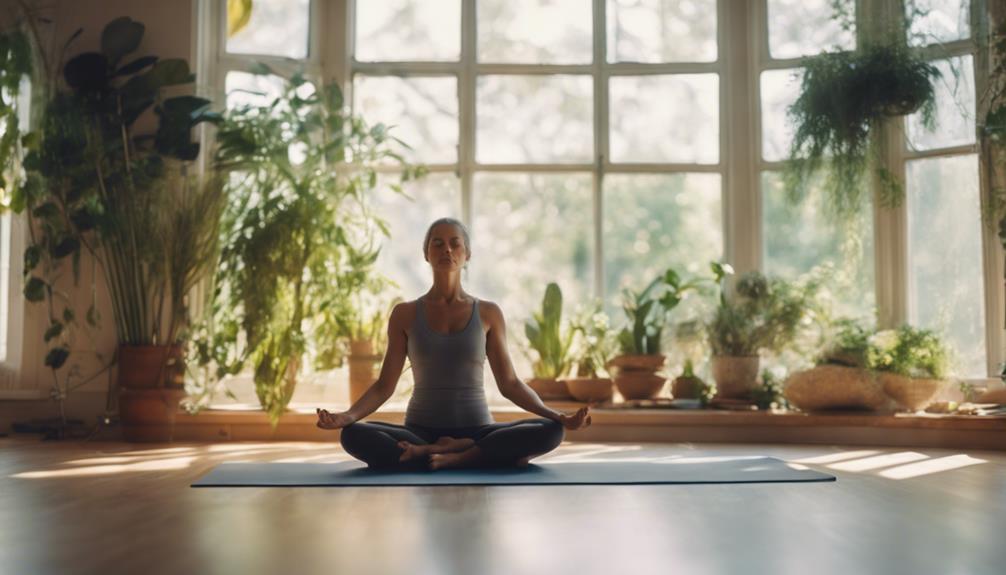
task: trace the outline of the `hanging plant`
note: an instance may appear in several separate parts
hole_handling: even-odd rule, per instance
[[[825,205],[833,215],[845,220],[860,212],[865,203],[868,188],[864,176],[873,172],[881,184],[880,199],[883,206],[899,205],[904,192],[895,177],[883,167],[874,134],[885,119],[914,113],[921,110],[924,124],[932,128],[936,103],[933,82],[941,74],[935,66],[921,59],[906,47],[898,45],[880,45],[857,52],[831,52],[807,59],[799,97],[787,112],[796,129],[784,175],[785,187],[790,200],[795,203],[805,197],[812,176],[820,169],[828,170],[823,187],[827,196]]]

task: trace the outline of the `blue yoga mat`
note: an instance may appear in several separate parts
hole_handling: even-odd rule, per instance
[[[681,457],[661,459],[654,461],[564,461],[533,463],[524,468],[480,469],[451,469],[432,471],[382,471],[369,469],[362,462],[318,463],[265,462],[261,463],[222,463],[194,483],[191,487],[259,487],[272,486],[295,487],[325,486],[507,485],[638,484],[701,484],[815,482],[836,481],[834,476],[788,464],[776,458],[759,456],[725,456],[721,457]]]

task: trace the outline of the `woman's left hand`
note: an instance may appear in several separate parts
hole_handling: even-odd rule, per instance
[[[588,427],[591,423],[591,417],[589,414],[589,406],[584,406],[578,410],[573,414],[560,414],[560,422],[565,429],[574,430]]]

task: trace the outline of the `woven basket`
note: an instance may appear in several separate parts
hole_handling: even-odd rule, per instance
[[[942,390],[946,382],[945,380],[922,378],[911,378],[888,372],[882,372],[877,375],[883,387],[884,392],[894,400],[901,407],[910,411],[919,411],[925,409]]]
[[[790,404],[805,411],[836,409],[857,409],[880,410],[888,408],[890,401],[877,377],[867,370],[837,365],[824,365],[792,374],[785,382],[783,393]]]

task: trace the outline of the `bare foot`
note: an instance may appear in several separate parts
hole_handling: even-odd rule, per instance
[[[445,436],[438,439],[434,444],[420,445],[410,443],[406,441],[401,441],[397,444],[403,451],[400,457],[400,461],[406,461],[418,457],[434,454],[453,453],[463,451],[473,446],[475,442],[469,438],[462,438],[458,439],[451,437]]]
[[[430,454],[429,466],[431,470],[453,468],[472,467],[478,464],[481,457],[481,451],[477,446],[473,446],[461,452],[439,453]]]

